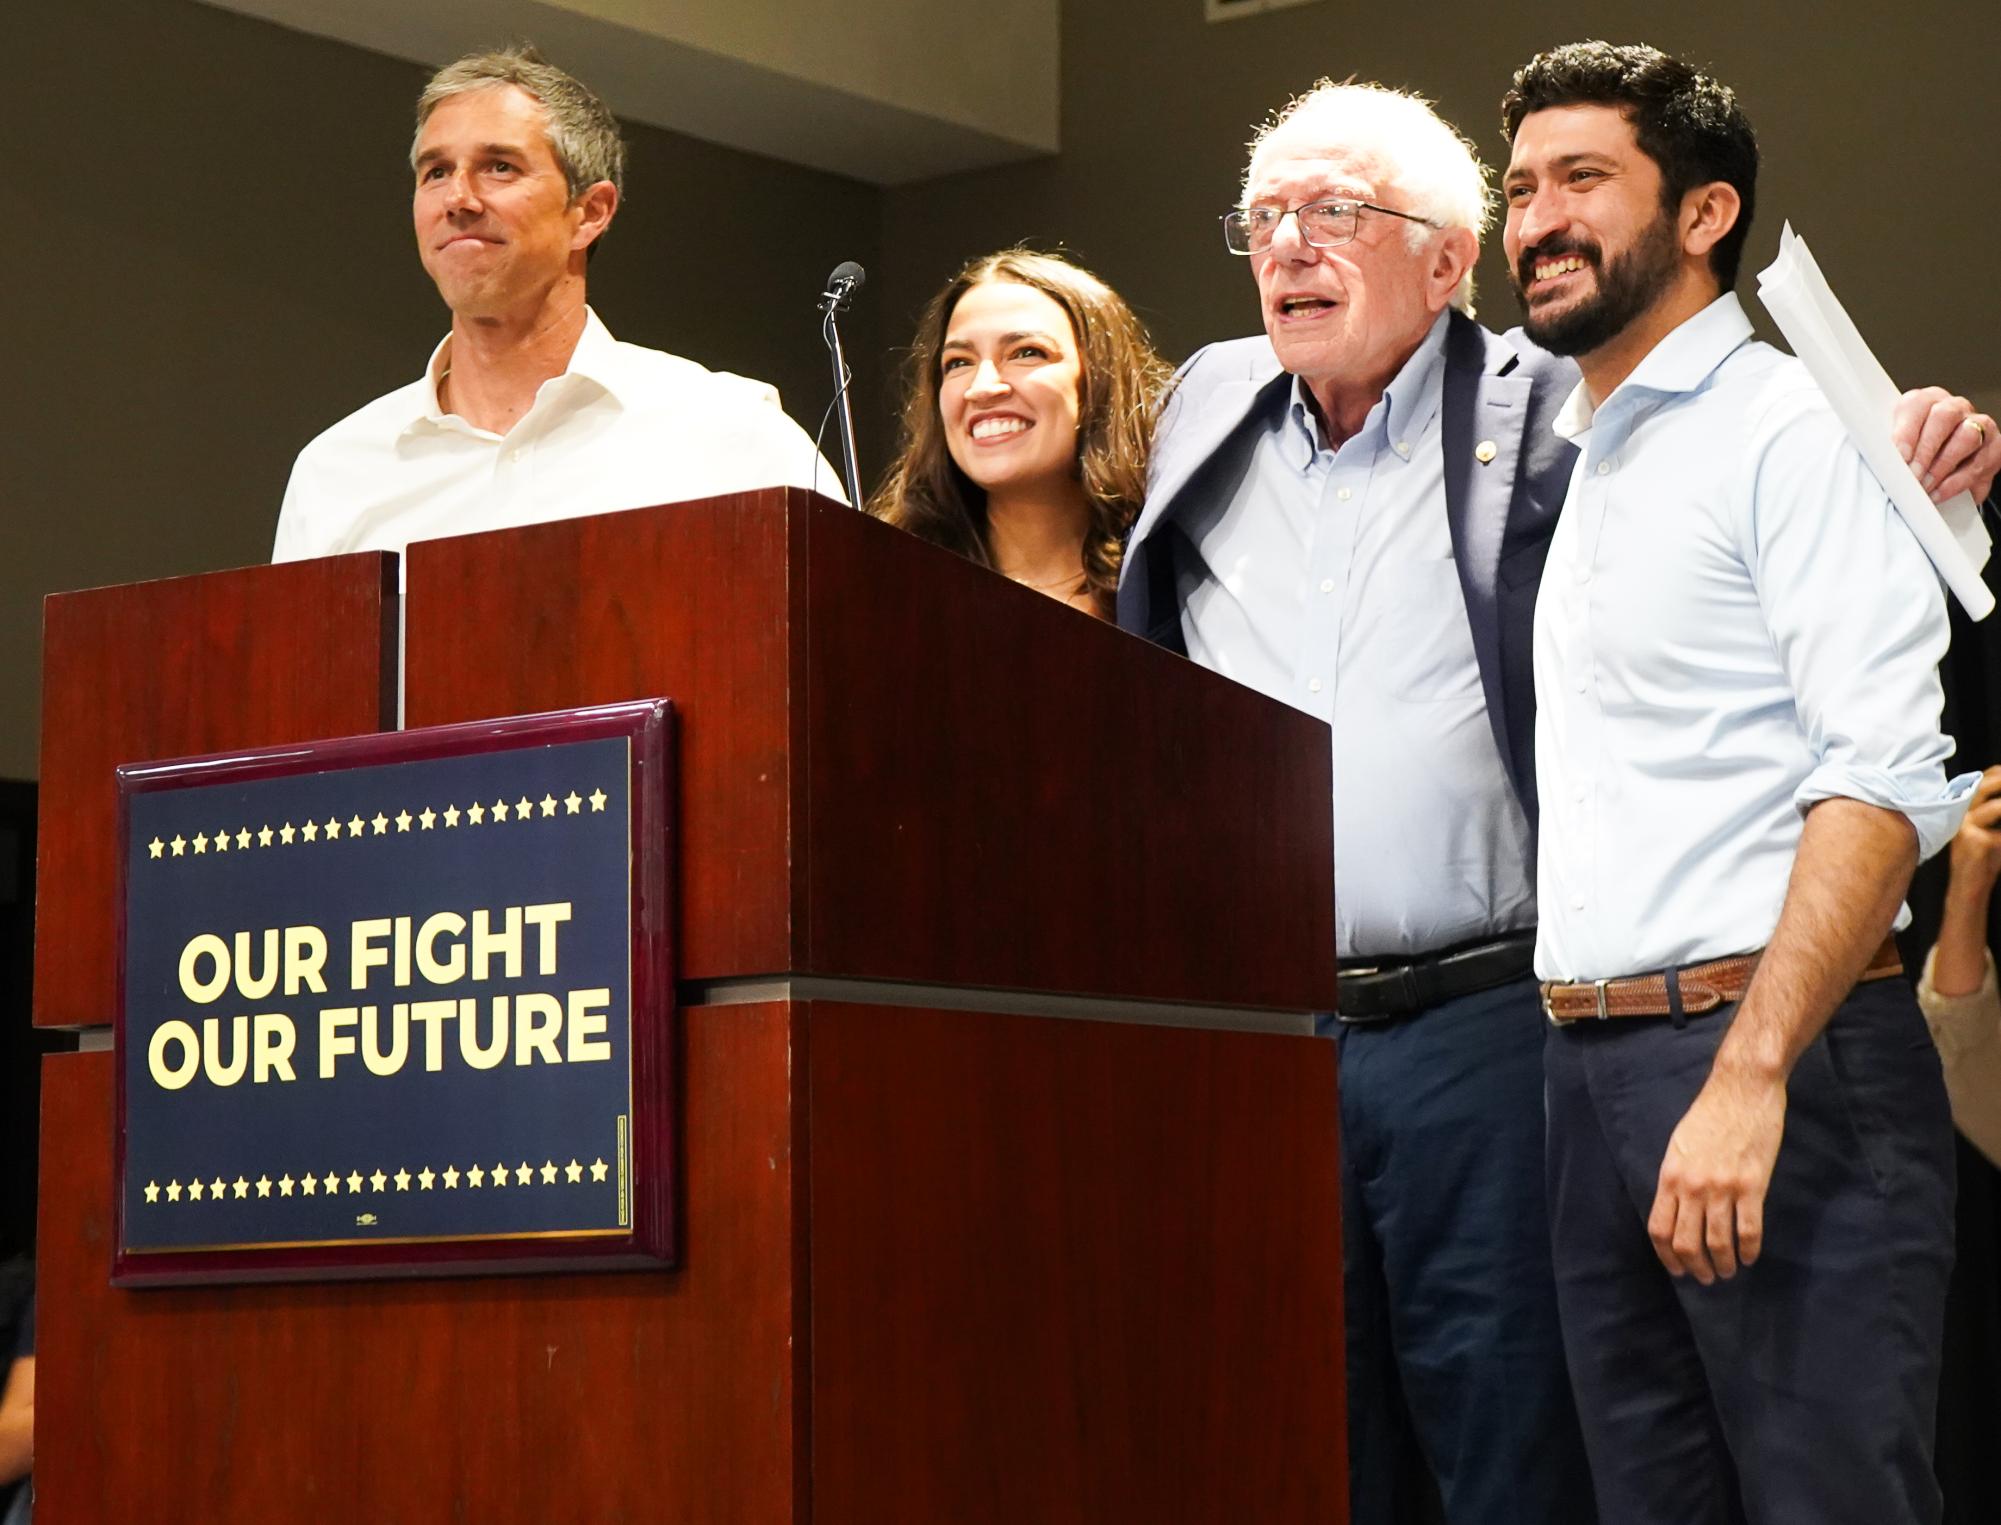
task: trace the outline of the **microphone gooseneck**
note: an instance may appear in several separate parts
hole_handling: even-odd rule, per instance
[[[860,489],[852,415],[849,397],[852,375],[844,359],[836,318],[867,279],[863,267],[855,261],[843,261],[830,272],[820,301],[823,316],[822,335],[830,354],[835,394],[830,407],[838,419],[844,481],[851,506],[859,510],[863,505]]]

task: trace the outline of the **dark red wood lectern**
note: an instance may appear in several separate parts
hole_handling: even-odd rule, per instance
[[[281,1521],[1315,1521],[1346,1518],[1334,1057],[1301,1015],[1334,1002],[1328,734],[1321,724],[876,523],[798,491],[774,491],[426,543],[408,553],[401,694],[410,726],[664,694],[679,710],[684,1264],[673,1272],[117,1291],[110,1260],[115,764],[383,729],[396,725],[396,563],[370,554],[58,596],[47,607],[35,1021],[86,1029],[86,1051],[49,1060],[44,1087],[37,1440],[38,1521]]]

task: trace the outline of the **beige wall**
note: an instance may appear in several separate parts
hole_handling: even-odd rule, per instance
[[[622,117],[879,184],[898,183],[1032,157],[1056,148],[1058,0],[983,0],[977,11],[929,0],[538,0],[357,0],[203,0],[208,4],[294,27],[302,32],[433,66],[465,51],[475,31],[482,40],[530,37],[595,88]]]
[[[1783,216],[1793,218],[1896,377],[1946,380],[2001,400],[2001,296],[1989,271],[1998,239],[1992,52],[1942,0],[1844,12],[1822,42],[1735,4],[1500,7],[1364,8],[1336,0],[1210,28],[1197,0],[1067,0],[1062,29],[1062,156],[886,191],[646,129],[635,130],[630,204],[593,275],[594,300],[621,335],[776,381],[809,429],[827,397],[811,297],[831,264],[852,256],[871,268],[850,338],[864,387],[863,456],[878,465],[889,446],[883,407],[898,345],[923,299],[963,257],[1022,238],[1067,245],[1132,296],[1171,356],[1256,323],[1247,271],[1223,251],[1214,219],[1233,196],[1247,130],[1266,108],[1324,71],[1424,87],[1497,158],[1496,102],[1510,68],[1540,46],[1581,35],[1642,36],[1709,62],[1744,93],[1769,162],[1748,269],[1768,259]],[[41,0],[8,10],[13,151],[0,185],[0,284],[10,308],[0,375],[0,481],[8,525],[0,585],[0,776],[35,773],[39,600],[49,590],[189,572],[262,559],[291,456],[319,427],[414,374],[445,319],[409,248],[402,156],[419,69],[181,0]],[[1505,327],[1515,310],[1490,256],[1482,315]]]
[[[656,0],[561,0],[569,8],[637,31],[651,33],[1011,141],[1055,149],[1059,102],[1056,74],[1049,64],[1059,42],[1059,0],[984,0],[976,7],[935,0],[867,0],[866,4],[803,3],[799,0],[690,0],[664,7]]]

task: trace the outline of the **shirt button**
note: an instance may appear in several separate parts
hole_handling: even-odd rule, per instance
[[[1585,899],[1582,895],[1573,897],[1571,904],[1573,909],[1580,910],[1584,909],[1585,905]]]
[[[1322,687],[1322,681],[1317,677],[1309,679],[1308,686],[1309,691],[1316,693],[1320,692]]]
[[[1337,498],[1341,501],[1347,501],[1351,499],[1352,495],[1351,489],[1344,486],[1337,490]]]
[[[1596,468],[1597,474],[1602,476],[1609,474],[1612,464],[1608,461],[1601,461]]]
[[[1322,594],[1331,594],[1335,588],[1335,582],[1330,578],[1322,580],[1319,586]]]
[[[1394,446],[1395,451],[1400,456],[1408,457],[1410,451],[1410,445],[1405,441],[1397,441]]]

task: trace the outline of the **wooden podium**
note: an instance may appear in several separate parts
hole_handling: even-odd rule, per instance
[[[116,764],[393,728],[398,721],[397,563],[375,553],[57,596],[47,604],[35,1021],[83,1030],[83,1051],[48,1061],[42,1126],[37,1521],[306,1521],[1329,1522],[1347,1517],[1334,1055],[1305,1015],[1334,1004],[1329,748],[1322,724],[879,524],[798,491],[772,491],[419,544],[408,553],[400,670],[403,722],[414,727],[661,694],[678,707],[683,1264],[667,1271],[115,1291],[111,1269]]]

